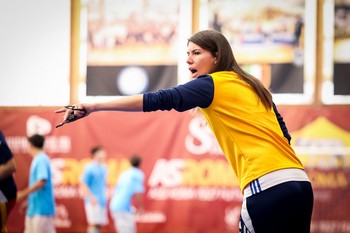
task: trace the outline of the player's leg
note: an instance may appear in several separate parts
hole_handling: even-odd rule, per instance
[[[1,232],[7,232],[6,224],[7,220],[7,213],[6,202],[0,202],[0,226]]]
[[[136,223],[134,215],[130,213],[124,212],[114,212],[112,214],[114,221],[115,228],[118,233],[136,233]]]
[[[85,206],[85,210],[86,218],[88,224],[87,229],[87,233],[99,233],[99,230],[96,221],[96,208],[90,203],[85,203],[84,208]]]
[[[39,216],[39,215],[31,218],[32,222],[32,233],[56,233],[55,227],[54,224],[54,217],[52,216]]]
[[[101,227],[108,224],[108,217],[107,208],[102,206],[98,204],[92,205],[90,203],[86,203],[85,205],[85,209],[87,218],[88,225],[89,223],[88,229],[88,233],[98,233],[101,231]]]
[[[25,218],[24,229],[24,233],[30,233],[34,232],[34,228],[33,217],[30,217],[26,216]]]
[[[7,219],[16,203],[16,199],[12,199],[12,200],[5,201],[1,201],[0,204],[0,226],[1,232],[5,233],[8,232],[7,229]]]

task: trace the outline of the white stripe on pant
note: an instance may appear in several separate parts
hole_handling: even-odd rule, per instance
[[[241,214],[240,218],[241,217],[239,224],[239,232],[242,233],[255,233],[250,216],[249,215],[246,205],[246,199],[244,199],[242,205]]]

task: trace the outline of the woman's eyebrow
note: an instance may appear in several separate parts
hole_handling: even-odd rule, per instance
[[[195,49],[190,50],[190,52],[196,52],[201,50],[197,48]]]

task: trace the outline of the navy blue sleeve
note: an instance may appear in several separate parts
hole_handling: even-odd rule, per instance
[[[214,86],[212,78],[210,75],[204,75],[193,80],[181,85],[168,89],[163,89],[156,92],[151,92],[143,94],[143,111],[147,112],[159,110],[168,110],[174,109],[180,112],[188,110],[197,107],[205,108],[209,106],[213,100],[214,94]]]
[[[13,157],[13,155],[8,146],[5,140],[5,138],[1,130],[0,132],[0,164],[4,164]]]
[[[279,123],[280,127],[283,132],[285,138],[288,140],[288,141],[290,145],[291,137],[289,133],[286,125],[283,119],[283,118],[278,111],[276,106],[273,102],[273,109],[275,113],[277,119]]]

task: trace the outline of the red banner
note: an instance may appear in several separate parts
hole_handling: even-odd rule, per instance
[[[145,173],[145,212],[137,218],[139,232],[184,233],[196,232],[207,233],[214,233],[238,232],[238,220],[240,212],[242,197],[235,177],[210,130],[201,116],[191,112],[181,113],[174,112],[132,113],[98,112],[76,122],[56,129],[55,125],[62,119],[62,115],[56,115],[51,108],[29,110],[25,109],[0,110],[0,126],[15,157],[17,168],[15,179],[19,190],[27,186],[31,157],[27,152],[27,136],[33,133],[46,134],[45,150],[51,159],[55,189],[56,211],[55,223],[58,232],[86,232],[86,222],[82,199],[78,187],[79,180],[83,167],[90,159],[90,147],[101,144],[106,147],[108,154],[107,162],[108,170],[108,194],[112,190],[120,172],[128,166],[128,157],[137,152],[143,159],[142,169]],[[312,227],[312,232],[331,232],[338,233],[350,231],[350,211],[347,207],[350,203],[350,152],[350,123],[348,119],[350,107],[313,108],[309,107],[284,107],[280,109],[293,137],[293,146],[305,165],[314,188],[315,200]],[[23,232],[24,224],[24,214],[19,213],[17,205],[10,216],[8,223],[9,232]],[[110,223],[104,228],[104,232],[115,232],[112,220],[109,215]]]

